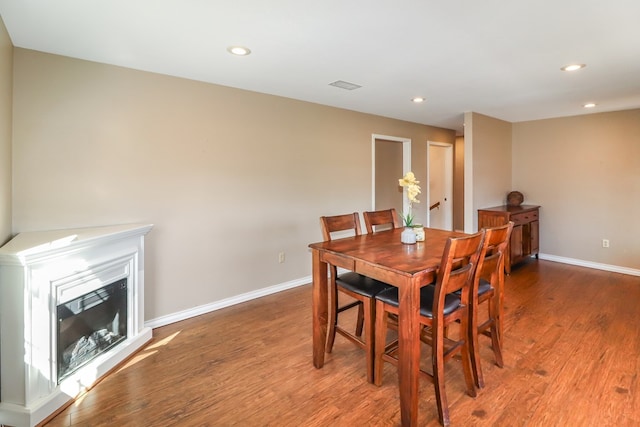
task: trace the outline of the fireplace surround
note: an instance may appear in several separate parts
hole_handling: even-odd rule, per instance
[[[32,427],[43,421],[144,345],[151,337],[151,329],[144,326],[144,238],[153,226],[148,224],[131,224],[103,227],[20,233],[0,249],[0,425]]]

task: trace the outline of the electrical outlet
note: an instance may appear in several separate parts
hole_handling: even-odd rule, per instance
[[[279,252],[278,257],[278,262],[280,263],[284,263],[285,261],[285,252]]]
[[[604,248],[608,248],[610,247],[610,243],[608,239],[602,239],[602,247]]]

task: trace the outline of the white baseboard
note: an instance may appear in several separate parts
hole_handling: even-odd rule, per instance
[[[631,268],[599,263],[564,257],[540,253],[539,255],[539,259],[568,264],[601,270],[636,276],[640,276],[640,270]]]
[[[168,315],[145,321],[145,327],[155,328],[159,327],[224,308],[289,289],[306,284],[311,283],[312,276],[302,278],[250,292],[238,295],[218,301],[196,307]]]

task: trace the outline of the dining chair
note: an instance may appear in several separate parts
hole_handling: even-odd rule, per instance
[[[435,283],[424,285],[420,291],[420,317],[421,330],[420,339],[431,347],[432,372],[420,368],[420,372],[434,384],[439,420],[442,425],[446,426],[450,424],[449,412],[445,388],[444,373],[445,362],[456,355],[460,355],[468,396],[476,397],[476,391],[471,365],[469,339],[469,310],[471,289],[484,236],[484,230],[472,235],[448,239],[443,252]],[[380,387],[382,383],[384,360],[396,365],[398,346],[397,340],[386,346],[388,322],[393,319],[390,315],[398,315],[398,289],[394,287],[379,293],[376,297],[376,329],[374,363],[374,383]],[[453,322],[459,322],[456,337],[452,337],[452,328],[448,328]],[[461,290],[461,294],[455,294],[457,290]]]
[[[395,208],[389,208],[391,209],[372,211],[367,211],[363,212],[364,221],[367,233],[372,233],[375,231],[398,228],[403,227],[396,212]]]
[[[505,255],[514,223],[511,221],[504,225],[485,229],[485,235],[477,266],[471,295],[469,337],[472,368],[476,387],[484,388],[484,380],[481,367],[480,350],[478,337],[482,334],[491,338],[491,345],[497,366],[503,367],[502,347],[503,329],[504,269]],[[480,324],[479,320],[480,306],[483,302],[487,307],[487,315]]]
[[[373,383],[373,373],[375,306],[375,295],[391,287],[387,284],[353,272],[346,272],[338,275],[336,266],[330,265],[330,285],[331,305],[327,337],[326,353],[331,353],[335,339],[336,333],[338,333],[365,350],[366,355],[367,375],[367,381]],[[324,241],[331,241],[333,233],[340,233],[341,237],[348,231],[353,235],[361,235],[359,215],[356,211],[356,213],[332,216],[321,216],[320,221]],[[354,307],[358,307],[358,315],[354,334],[338,323],[338,315]],[[356,301],[339,306],[339,292],[350,297]],[[365,334],[362,338],[363,325]]]

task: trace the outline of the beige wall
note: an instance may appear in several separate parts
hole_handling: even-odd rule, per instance
[[[311,275],[309,243],[321,240],[318,216],[371,209],[371,136],[377,134],[411,138],[415,168],[426,170],[426,140],[454,142],[455,132],[262,94],[30,51],[17,48],[15,52],[14,105],[14,185],[13,228],[15,232],[147,221],[156,225],[147,237],[146,282],[146,318],[151,319]],[[279,251],[286,251],[286,263],[278,264]]]
[[[13,50],[14,81],[11,85],[11,45],[5,31],[0,33],[0,122],[4,124],[0,138],[1,185],[0,238],[9,236],[13,211],[13,232],[146,221],[156,225],[147,240],[147,274],[146,315],[149,320],[310,275],[309,243],[320,239],[318,216],[371,209],[371,134],[412,138],[412,170],[426,184],[426,140],[454,143],[454,131],[430,127],[282,98],[19,49]],[[640,234],[637,223],[640,187],[638,141],[639,109],[625,112],[512,124],[474,113],[465,114],[467,125],[463,151],[472,153],[472,220],[476,228],[477,208],[502,203],[507,192],[514,188],[524,192],[527,202],[542,204],[541,251],[559,256],[638,268],[638,246],[632,238]],[[611,239],[609,252],[600,250],[601,238]],[[278,264],[279,251],[287,252],[285,264]],[[13,124],[13,165],[10,141]],[[11,210],[11,176],[14,192]],[[11,90],[14,96],[12,120]]]
[[[640,109],[517,123],[513,124],[513,187],[524,192],[526,200],[541,205],[540,238],[541,252],[550,255],[637,269],[640,267]],[[602,239],[610,239],[610,249],[602,248]]]
[[[465,165],[465,207],[466,211],[465,222],[465,230],[469,232],[477,230],[477,209],[501,205],[505,203],[507,194],[512,190],[512,147],[512,127],[511,123],[476,113],[465,113],[465,159],[473,159]],[[523,191],[526,201],[530,201],[526,191]]]
[[[11,179],[12,168],[11,151],[12,113],[12,85],[13,63],[13,47],[3,22],[0,17],[0,246],[10,239],[11,235],[11,210],[12,202]]]

